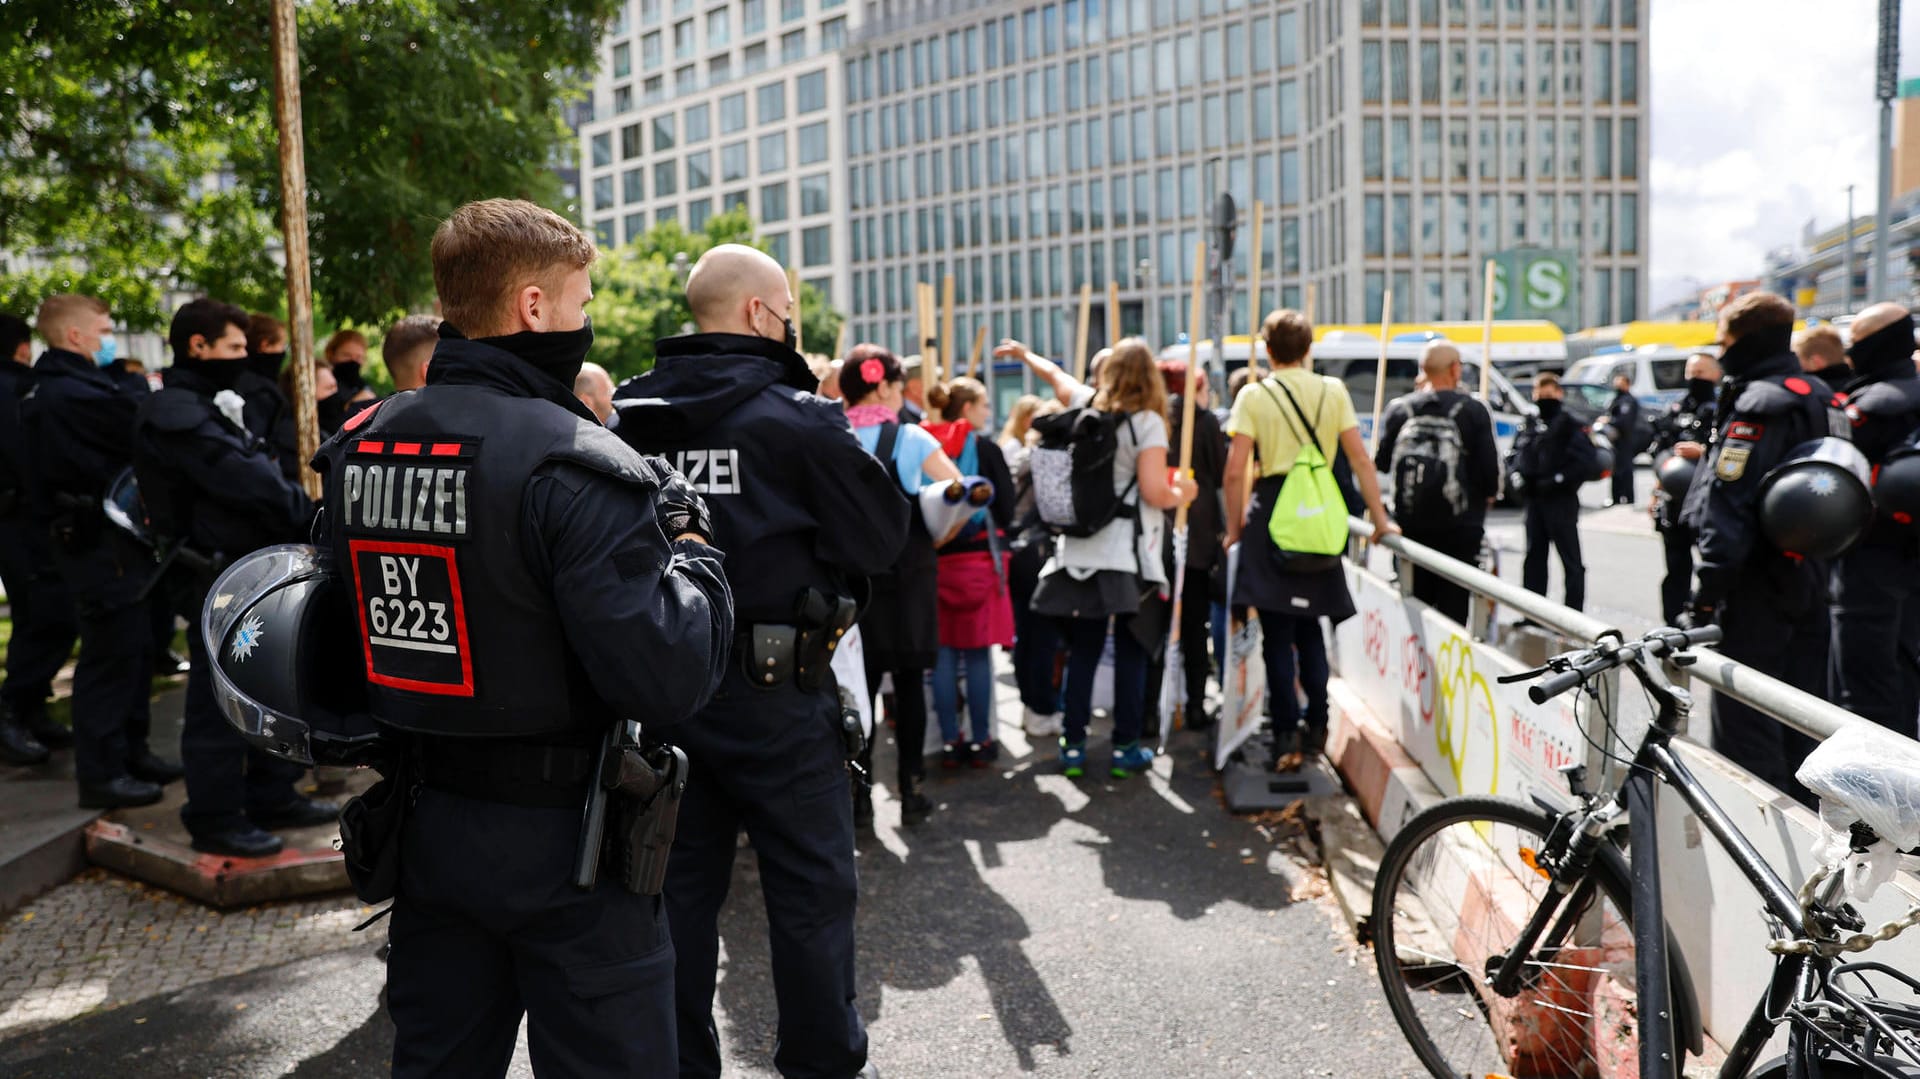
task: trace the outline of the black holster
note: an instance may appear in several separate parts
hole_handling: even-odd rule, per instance
[[[353,891],[365,903],[380,903],[394,898],[399,883],[401,835],[406,812],[417,792],[416,771],[405,753],[397,753],[379,768],[383,778],[363,793],[345,802],[339,818],[340,848]]]
[[[628,744],[609,757],[600,783],[610,794],[605,861],[624,888],[637,895],[656,896],[662,891],[688,771],[686,755],[675,746],[657,746],[645,751]]]

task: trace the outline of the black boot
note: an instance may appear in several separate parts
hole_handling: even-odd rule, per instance
[[[79,804],[81,808],[110,809],[151,805],[161,800],[163,792],[159,785],[129,776],[119,776],[102,783],[83,783],[79,785]]]
[[[139,779],[164,786],[183,778],[184,770],[180,765],[160,757],[149,750],[144,750],[128,760],[127,767],[129,774]]]
[[[0,762],[16,765],[36,765],[45,763],[51,757],[48,747],[33,737],[28,730],[10,716],[0,713]]]
[[[52,720],[46,713],[44,701],[35,705],[13,710],[16,719],[32,736],[33,740],[50,749],[63,749],[73,745],[73,735],[69,728]]]
[[[919,788],[920,777],[907,777],[902,779],[899,794],[901,806],[901,825],[908,827],[916,826],[927,820],[934,810],[933,804]]]

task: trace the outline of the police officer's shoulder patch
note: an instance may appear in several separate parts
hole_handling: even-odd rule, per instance
[[[1734,421],[1729,426],[1727,436],[1728,440],[1756,442],[1760,441],[1765,431],[1765,425],[1749,421]]]
[[[1736,482],[1744,476],[1751,451],[1747,446],[1727,445],[1721,451],[1715,470],[1715,477],[1724,482]]]

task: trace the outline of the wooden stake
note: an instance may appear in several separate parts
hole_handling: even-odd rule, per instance
[[[315,403],[315,372],[303,130],[295,0],[273,0],[271,13],[276,119],[279,135],[283,240],[286,266],[294,414],[301,485],[311,499],[322,497],[321,479],[307,464],[320,446]]]
[[[1076,377],[1082,382],[1086,380],[1089,361],[1089,342],[1091,291],[1091,284],[1082,284],[1080,291],[1080,298],[1075,346],[1074,360]]]
[[[1253,203],[1251,233],[1251,250],[1249,280],[1250,302],[1250,336],[1257,340],[1263,321],[1263,314],[1261,310],[1261,285],[1263,250],[1262,245],[1262,232],[1263,204],[1257,200]],[[1249,367],[1254,367],[1252,356],[1257,343],[1250,340]]]
[[[837,336],[834,359],[844,359],[847,354],[847,338],[849,334],[850,324],[843,320]]]
[[[1193,477],[1192,461],[1197,393],[1203,369],[1199,359],[1199,336],[1205,315],[1206,243],[1200,242],[1195,247],[1195,270],[1191,295],[1189,340],[1190,346],[1184,391],[1182,395],[1180,448],[1178,461],[1181,476],[1188,479]],[[1176,654],[1182,642],[1182,609],[1186,600],[1183,589],[1176,581],[1169,632],[1169,656]],[[1188,526],[1190,504],[1183,504],[1177,509],[1174,530],[1175,535],[1184,539]],[[1185,561],[1183,557],[1175,569],[1184,581]]]
[[[954,312],[955,292],[954,278],[950,274],[943,276],[942,291],[941,353],[944,358],[947,379],[957,375],[961,353],[959,343],[956,338]]]
[[[936,315],[934,311],[934,290],[930,283],[920,282],[915,285],[918,329],[922,368],[923,386],[931,386],[939,381],[939,366],[938,343],[935,337]]]
[[[967,373],[969,377],[977,377],[984,356],[988,330],[983,321],[977,328]]]
[[[1377,449],[1381,431],[1385,384],[1387,373],[1389,341],[1392,307],[1392,288],[1384,288],[1380,331],[1379,354],[1374,395],[1370,450]]]
[[[792,267],[786,270],[790,292],[790,301],[789,316],[794,325],[796,334],[796,350],[804,356],[806,352],[801,305],[801,291],[797,273]]]
[[[1119,302],[1119,287],[1117,281],[1110,280],[1107,287],[1107,347],[1111,348],[1120,340],[1122,323]]]
[[[1488,259],[1485,265],[1483,291],[1484,295],[1483,316],[1483,348],[1481,362],[1479,397],[1483,404],[1488,401],[1490,392],[1490,370],[1492,363],[1491,351],[1493,342],[1494,290],[1496,267],[1494,260]]]
[[[1308,282],[1305,287],[1305,300],[1303,314],[1309,324],[1313,324],[1315,320],[1317,292],[1317,284],[1313,282]]]

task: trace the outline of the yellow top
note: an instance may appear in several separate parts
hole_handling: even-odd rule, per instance
[[[1227,427],[1229,435],[1245,434],[1254,439],[1256,454],[1262,465],[1262,476],[1283,475],[1288,471],[1306,441],[1306,430],[1281,387],[1264,385],[1269,382],[1283,382],[1314,429],[1322,452],[1331,463],[1337,454],[1340,434],[1358,426],[1351,398],[1344,384],[1336,378],[1316,375],[1299,366],[1283,368],[1260,383],[1248,383],[1234,401]]]

